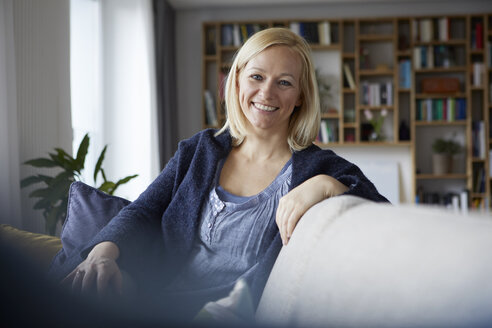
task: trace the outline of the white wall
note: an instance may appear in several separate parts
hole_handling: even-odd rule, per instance
[[[422,15],[477,13],[492,12],[492,1],[483,1],[472,0],[468,1],[411,1],[394,3],[371,1],[316,5],[251,6],[228,8],[218,7],[203,9],[178,10],[177,15],[176,37],[177,43],[176,53],[177,63],[177,75],[179,135],[180,139],[187,138],[201,129],[201,60],[197,60],[201,57],[201,25],[203,21],[238,20],[258,20],[281,19],[310,18],[336,18],[369,17]],[[379,158],[384,158],[390,161],[399,163],[401,188],[400,197],[401,202],[413,202],[411,187],[411,158],[409,147],[392,148],[380,147],[370,147],[371,151],[367,153],[352,147],[336,147],[336,152],[342,154],[346,158],[355,162],[360,159],[366,160],[366,156],[377,162]]]
[[[44,156],[55,147],[60,147],[71,153],[72,139],[70,110],[69,49],[69,1],[63,0],[14,0],[13,5],[13,18],[16,61],[16,70],[17,107],[9,107],[9,111],[17,112],[17,122],[19,146],[19,163],[34,158]],[[23,189],[21,195],[22,228],[32,231],[44,232],[44,220],[40,211],[32,210],[33,200],[26,197],[32,188]],[[20,178],[40,172],[22,164],[20,170]]]

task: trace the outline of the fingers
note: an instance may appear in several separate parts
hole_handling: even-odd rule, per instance
[[[117,264],[113,259],[104,258],[100,258],[93,261],[84,261],[74,270],[62,280],[61,284],[71,288],[72,292],[87,294],[97,292],[98,296],[103,296],[107,294],[108,287],[114,288],[117,293],[121,295],[122,289],[122,276]]]
[[[282,198],[279,203],[277,210],[276,218],[276,222],[280,233],[283,245],[287,245],[298,222],[304,213],[305,211],[297,204],[292,202],[286,198]]]
[[[80,293],[83,281],[84,276],[82,272],[80,270],[76,270],[72,281],[72,290],[77,293]]]

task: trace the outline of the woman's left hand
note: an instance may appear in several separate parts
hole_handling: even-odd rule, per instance
[[[280,199],[276,214],[276,222],[279,229],[283,245],[287,245],[288,242],[298,222],[302,216],[310,207],[327,198],[341,194],[347,191],[349,188],[329,175],[317,175],[307,180],[292,190]]]

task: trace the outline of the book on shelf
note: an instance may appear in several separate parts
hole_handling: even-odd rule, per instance
[[[399,87],[405,89],[410,89],[411,87],[411,63],[409,59],[404,59],[406,60],[401,60],[399,63]]]
[[[476,22],[472,28],[471,41],[471,45],[472,49],[483,49],[483,26],[482,22]]]
[[[225,24],[221,26],[221,45],[224,46],[230,46],[234,45],[233,32],[233,25],[231,24]]]
[[[209,125],[218,125],[216,110],[214,97],[211,91],[210,90],[206,90],[204,91],[204,95],[206,114],[206,123]]]
[[[479,62],[475,62],[474,64],[473,62],[473,86],[478,87],[483,86],[483,76],[484,78],[485,67],[483,63]]]
[[[492,177],[492,159],[491,161],[492,157],[492,149],[489,149],[489,177]]]
[[[321,120],[319,134],[317,139],[323,143],[337,142],[338,138],[337,137],[337,127],[336,123],[330,120]]]
[[[233,24],[233,45],[237,47],[241,46],[242,42],[240,29],[239,24]]]
[[[472,156],[479,158],[485,158],[486,154],[486,144],[485,121],[472,121]]]
[[[349,86],[351,90],[355,89],[355,84],[353,76],[349,66],[346,62],[343,66],[344,66],[344,74]]]
[[[459,120],[466,120],[466,100],[463,98],[451,98],[433,99],[427,98],[429,99],[421,99],[417,100],[416,109],[416,121],[424,121],[431,122],[440,121],[453,122]]]
[[[319,23],[318,24],[319,43],[323,45],[330,45],[331,43],[331,29],[330,22],[326,21],[324,21]]]
[[[206,37],[205,44],[206,49],[205,50],[207,55],[215,55],[216,53],[216,46],[215,42],[216,38],[216,30],[212,28],[210,28],[206,30],[206,34],[205,39]]]
[[[418,46],[414,47],[414,63],[415,69],[440,67],[443,68],[449,68],[453,60],[452,52],[449,46],[441,45],[434,46]]]
[[[317,44],[321,43],[320,36],[320,31],[319,24],[315,22],[291,22],[289,27],[292,31],[305,39],[309,43],[313,44]],[[324,44],[330,44],[327,35],[323,41],[329,42]],[[329,28],[327,32],[329,32]]]
[[[430,18],[414,19],[412,24],[413,30],[414,40],[420,42],[430,42],[434,40],[444,41],[448,41],[450,38],[450,21],[448,17],[434,18],[436,19]]]
[[[450,23],[449,18],[445,17],[441,17],[443,18],[439,18],[438,25],[438,32],[439,40],[442,41],[448,41],[449,39],[449,25]]]
[[[485,171],[484,167],[479,167],[474,173],[474,178],[473,191],[476,193],[481,193],[485,192]]]
[[[387,105],[392,106],[393,104],[393,87],[391,82],[376,83],[374,82],[362,81],[362,105],[375,106]]]

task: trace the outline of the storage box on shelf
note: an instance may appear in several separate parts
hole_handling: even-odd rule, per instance
[[[344,146],[409,146],[414,174],[412,189],[417,201],[448,198],[465,190],[471,207],[490,207],[492,166],[490,159],[492,136],[490,125],[492,106],[492,14],[465,15],[334,19],[295,19],[240,22],[208,22],[203,24],[203,127],[221,127],[225,120],[223,86],[235,53],[249,36],[259,30],[274,26],[290,28],[306,38],[311,46],[318,76],[322,108],[322,120],[318,144],[323,147]],[[453,170],[445,174],[434,174],[432,170],[432,142],[438,138],[454,139],[461,144],[463,151],[453,160]],[[375,135],[373,125],[382,114],[386,114],[381,135]]]

